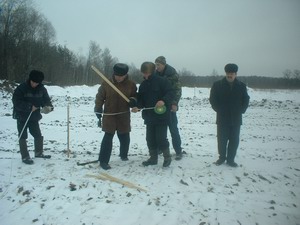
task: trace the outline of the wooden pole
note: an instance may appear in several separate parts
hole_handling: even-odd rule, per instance
[[[96,67],[92,65],[91,68],[106,82],[122,97],[125,101],[129,103],[130,100],[118,89],[115,85],[100,72]]]
[[[112,182],[118,183],[127,187],[139,190],[140,191],[146,192],[148,191],[134,184],[127,181],[122,180],[118,178],[108,175],[110,174],[102,173],[98,174],[100,175],[95,175],[89,174],[85,176],[90,177],[103,180],[108,180]]]
[[[70,134],[69,123],[70,125],[69,120],[69,116],[70,112],[69,108],[70,108],[69,100],[68,98],[67,113],[67,155],[69,159],[70,155],[70,145],[69,147],[70,139]]]

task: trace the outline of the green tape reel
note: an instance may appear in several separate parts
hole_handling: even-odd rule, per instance
[[[154,112],[157,114],[164,114],[166,111],[166,107],[164,104],[163,106],[157,107],[154,108]]]

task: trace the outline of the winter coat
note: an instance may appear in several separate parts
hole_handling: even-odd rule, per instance
[[[52,106],[51,100],[46,89],[43,84],[40,83],[36,88],[32,88],[30,84],[30,80],[27,80],[27,81],[19,85],[15,90],[13,94],[12,100],[13,104],[13,118],[18,120],[25,121],[26,121],[30,114],[32,110],[32,106],[39,108],[46,106],[54,107]],[[29,121],[37,121],[41,119],[42,117],[41,112],[40,114],[40,109],[36,109],[31,115]]]
[[[174,92],[169,81],[166,79],[152,74],[140,84],[139,88],[138,97],[137,108],[148,108],[155,107],[156,103],[160,100],[164,101],[166,106],[167,110],[164,114],[158,114],[152,109],[147,109],[142,111],[142,115],[145,124],[159,125],[160,124],[165,125],[168,123],[170,112],[171,103],[174,98]]]
[[[238,125],[242,125],[242,114],[246,112],[249,104],[249,94],[248,96],[246,85],[242,82],[236,79],[233,82],[232,86],[227,82],[226,77],[221,80],[215,82],[212,87],[210,91],[210,96],[209,100],[211,105],[213,109],[217,114],[216,124],[221,125],[231,125],[229,126]]]
[[[102,131],[113,134],[117,131],[119,133],[128,133],[131,131],[130,122],[130,110],[128,102],[123,99],[116,91],[105,82],[103,82],[99,88],[96,96],[94,112],[103,112],[108,114],[113,113],[121,113],[117,115],[103,115],[102,120]],[[122,82],[119,83],[113,78],[109,80],[128,98],[132,97],[136,98],[137,87],[135,83],[126,77]],[[104,111],[101,110],[104,104]]]
[[[174,98],[171,103],[173,105],[178,105],[180,99],[182,94],[182,89],[181,84],[179,80],[179,74],[178,76],[176,69],[171,66],[167,64],[166,63],[164,70],[161,72],[156,71],[156,75],[158,75],[162,77],[164,77],[169,80],[174,91]]]

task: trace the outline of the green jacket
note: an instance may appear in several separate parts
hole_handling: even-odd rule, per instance
[[[178,75],[176,70],[171,66],[167,64],[166,63],[164,71],[160,72],[156,71],[156,74],[167,79],[168,79],[171,84],[173,90],[175,94],[174,93],[174,97],[171,103],[173,105],[177,105],[177,107],[182,94],[182,89],[181,84],[179,80],[179,75]]]

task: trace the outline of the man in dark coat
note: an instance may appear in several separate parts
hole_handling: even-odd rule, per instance
[[[43,154],[43,137],[39,125],[39,121],[42,117],[41,113],[49,113],[54,109],[49,96],[47,90],[42,83],[44,76],[43,72],[36,70],[32,70],[29,75],[29,79],[25,82],[19,85],[14,91],[12,100],[13,102],[13,118],[17,120],[17,126],[19,138],[19,143],[22,160],[26,164],[33,164],[33,161],[30,157],[27,147],[27,139],[28,135],[27,130],[28,127],[30,134],[34,137],[35,157],[38,158],[49,158],[52,156]]]
[[[181,85],[179,80],[179,76],[176,71],[173,67],[166,63],[166,58],[164,56],[160,56],[155,59],[156,70],[156,74],[169,80],[173,89],[174,93],[174,98],[171,103],[171,107],[169,120],[168,124],[171,135],[172,140],[172,144],[176,154],[175,160],[179,160],[182,158],[182,154],[181,139],[178,128],[178,121],[176,113],[178,111],[178,107],[179,101],[181,97],[182,91]]]
[[[242,82],[236,79],[238,68],[237,64],[227,64],[224,69],[225,69],[226,76],[221,80],[215,82],[212,87],[210,91],[210,103],[213,109],[217,114],[217,135],[218,147],[219,159],[214,163],[217,165],[222,165],[227,159],[227,164],[232,167],[237,167],[238,165],[234,161],[239,143],[240,129],[241,124],[242,126],[242,114],[246,112],[249,104],[249,94],[248,96],[246,85]]]
[[[136,112],[144,108],[142,112],[142,116],[146,125],[146,137],[147,145],[149,150],[150,158],[142,163],[145,166],[156,165],[158,160],[158,151],[162,151],[164,158],[163,167],[168,167],[171,163],[171,158],[167,136],[168,121],[169,121],[171,102],[174,99],[173,92],[170,82],[166,79],[155,75],[155,64],[151,62],[144,62],[141,66],[141,71],[144,77],[144,81],[140,85],[138,93],[138,97],[137,106],[132,109],[133,112]],[[156,107],[156,109],[166,107],[166,111],[163,113],[159,113],[159,110],[154,110],[150,108]]]
[[[102,129],[105,133],[102,141],[99,156],[100,166],[106,170],[111,168],[109,162],[112,150],[112,140],[116,131],[120,142],[120,154],[121,160],[126,161],[128,160],[128,154],[130,142],[130,133],[131,129],[130,124],[130,112],[129,108],[135,106],[136,102],[136,95],[137,89],[136,84],[132,81],[128,79],[128,71],[129,69],[127,65],[122,63],[116,63],[113,68],[113,75],[110,81],[111,81],[114,86],[128,98],[131,99],[129,103],[124,99],[106,82],[102,83],[98,90],[96,97],[94,110],[99,120],[98,124],[102,124]],[[102,110],[103,104],[104,106],[104,110]],[[100,122],[102,117],[102,123]],[[102,116],[102,111],[103,113],[103,119]]]

